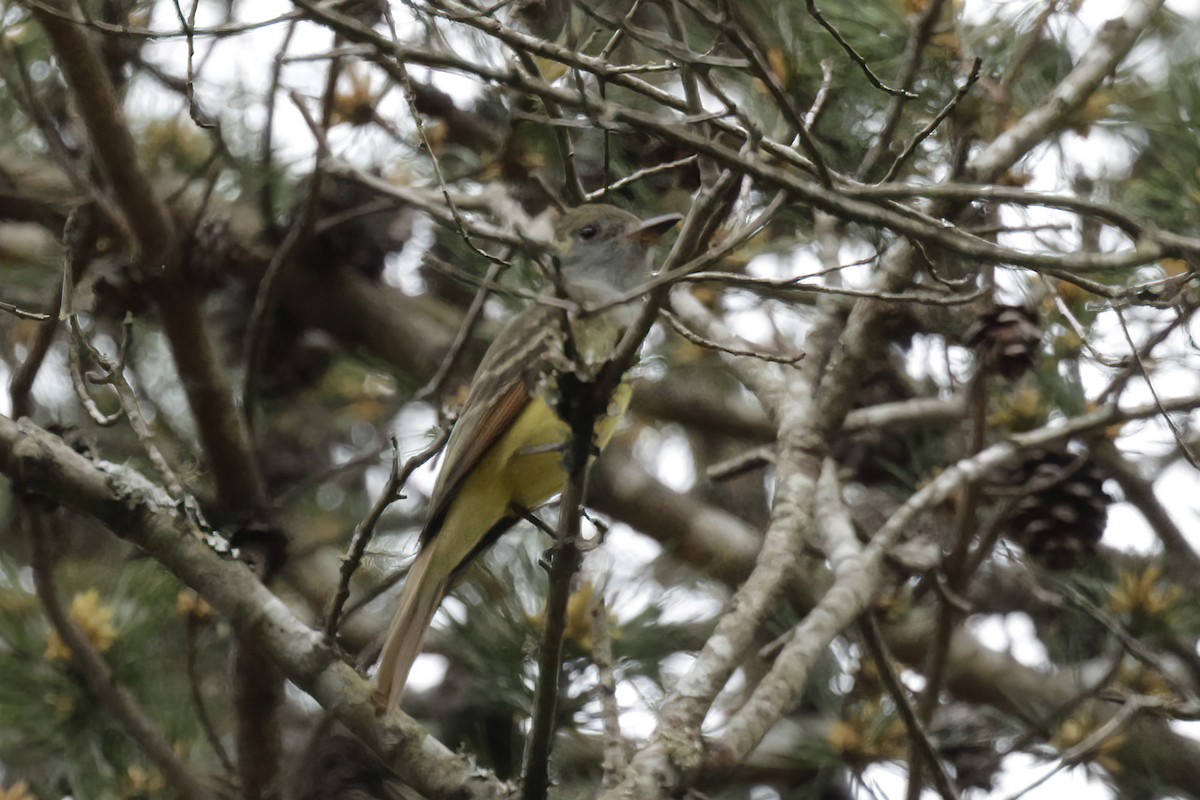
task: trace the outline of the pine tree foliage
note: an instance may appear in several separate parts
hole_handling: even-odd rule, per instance
[[[553,798],[770,798],[1047,796],[1200,797],[1200,743],[1186,723],[1200,715],[1200,547],[1195,516],[1200,163],[1199,10],[1184,2],[573,0],[296,3],[0,0],[0,374],[8,385],[0,416],[0,798],[539,798],[543,770]],[[567,545],[544,535],[575,511],[552,504],[499,540],[454,586],[427,638],[402,713],[384,717],[372,696],[369,671],[423,523],[436,466],[408,464],[452,423],[476,364],[501,322],[547,289],[554,215],[587,200],[686,219],[655,253],[666,278],[638,298],[660,307],[635,359],[633,407],[589,476],[579,569],[557,625],[548,583]],[[542,656],[563,640],[555,711],[536,703]]]

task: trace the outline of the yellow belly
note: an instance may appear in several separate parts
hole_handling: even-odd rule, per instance
[[[468,558],[487,534],[502,520],[512,517],[514,504],[530,509],[540,506],[562,491],[566,477],[561,449],[557,449],[567,441],[570,431],[565,423],[541,398],[534,398],[509,429],[492,447],[463,483],[449,506],[441,526],[427,546],[433,549],[432,559],[452,571]],[[614,393],[608,414],[596,421],[596,444],[602,449],[611,438],[628,404],[631,391],[628,384],[622,383]]]

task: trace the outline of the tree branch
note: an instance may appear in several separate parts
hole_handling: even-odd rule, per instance
[[[374,686],[338,657],[319,633],[300,622],[275,595],[265,588],[244,563],[225,560],[190,532],[189,526],[167,494],[132,469],[103,462],[93,462],[71,449],[66,443],[25,419],[17,422],[0,415],[0,470],[22,489],[47,496],[66,507],[93,517],[152,556],[217,609],[241,636],[256,643],[300,689],[308,693],[372,751],[394,767],[396,775],[430,798],[496,799],[509,797],[511,788],[436,741],[424,728],[400,712],[383,719],[373,700]]]
[[[877,579],[888,551],[918,515],[949,497],[951,493],[975,482],[1029,448],[1044,446],[1103,428],[1119,420],[1155,416],[1159,411],[1154,404],[1124,411],[1108,407],[1026,433],[1015,435],[947,468],[908,499],[873,536],[867,548],[841,559],[831,552],[829,556],[834,565],[835,582],[813,611],[797,626],[769,672],[747,701],[730,720],[714,751],[717,764],[734,764],[754,748],[781,713],[792,706],[807,682],[809,670],[836,634],[854,620],[867,606],[877,586]],[[1200,396],[1175,401],[1175,409],[1200,407]]]
[[[86,127],[94,151],[138,254],[141,266],[151,280],[149,285],[196,420],[198,431],[223,501],[235,512],[248,513],[264,510],[266,499],[249,442],[220,361],[207,334],[195,297],[178,272],[178,245],[171,216],[143,168],[108,73],[86,28],[73,21],[76,7],[68,0],[47,0],[34,6],[35,13],[51,40]]]

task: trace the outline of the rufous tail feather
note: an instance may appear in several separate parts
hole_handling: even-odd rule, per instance
[[[410,670],[419,653],[424,634],[430,625],[448,586],[447,579],[430,575],[431,548],[426,547],[417,555],[406,578],[401,597],[380,655],[377,682],[379,691],[386,701],[386,710],[390,712],[399,706]]]

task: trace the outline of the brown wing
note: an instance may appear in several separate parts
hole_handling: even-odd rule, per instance
[[[474,376],[466,402],[447,445],[444,462],[433,491],[429,518],[421,536],[422,544],[437,533],[449,505],[462,483],[480,461],[520,415],[531,400],[533,387],[549,366],[547,355],[555,342],[556,310],[535,305],[516,316],[498,335],[482,360]]]

